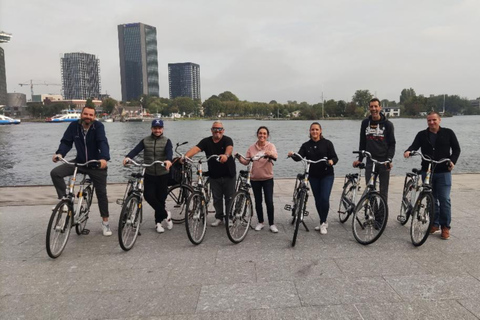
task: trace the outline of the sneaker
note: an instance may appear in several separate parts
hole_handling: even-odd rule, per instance
[[[441,230],[441,239],[446,240],[450,238],[449,232],[449,228],[445,227],[442,227]]]
[[[316,232],[317,231],[320,231],[321,229],[321,225],[319,225],[315,227]],[[328,223],[322,223],[325,224],[325,227],[328,228]]]
[[[321,234],[327,234],[327,230],[328,224],[326,223],[322,223],[320,226],[320,230],[319,230]]]
[[[258,223],[255,228],[255,231],[259,231],[263,229],[264,228],[264,224],[262,223]]]
[[[171,212],[169,211],[167,211],[167,219],[165,219],[167,229],[170,230],[173,228],[173,223],[171,219]]]
[[[274,233],[278,233],[278,230],[276,226],[275,225],[271,225],[270,227],[270,231]]]
[[[110,226],[108,222],[106,223],[102,222],[102,228],[104,237],[105,236],[111,236],[112,234],[112,230],[111,232]]]
[[[432,225],[432,227],[430,229],[430,234],[432,234],[440,232],[440,228],[438,226]]]
[[[216,227],[220,225],[221,223],[222,225],[222,220],[220,219],[216,219],[211,225],[212,227]]]
[[[165,231],[165,230],[161,224],[162,223],[157,223],[156,225],[156,229],[157,233],[164,233]]]

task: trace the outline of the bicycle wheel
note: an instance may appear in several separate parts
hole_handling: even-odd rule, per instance
[[[122,249],[126,251],[130,250],[133,247],[138,236],[141,225],[142,219],[142,204],[140,198],[135,194],[131,194],[127,198],[123,204],[120,216],[118,228],[118,235],[119,243]]]
[[[253,213],[252,201],[249,194],[245,191],[237,191],[234,195],[229,207],[225,225],[228,237],[232,242],[236,244],[241,242],[246,236],[248,232],[250,226]]]
[[[366,245],[373,243],[379,238],[385,229],[388,218],[388,208],[384,197],[377,192],[371,192],[361,198],[354,211],[354,215],[352,221],[352,228],[355,239],[361,244]]]
[[[65,247],[69,237],[72,225],[73,215],[73,211],[69,201],[63,200],[58,203],[53,210],[49,221],[46,236],[46,248],[48,255],[52,258],[56,258],[60,256]]]
[[[348,179],[348,180],[344,186],[341,197],[339,207],[338,213],[339,215],[339,221],[342,223],[346,222],[348,219],[353,210],[352,210],[354,206],[354,199],[353,199],[355,187],[354,182],[352,179]]]
[[[292,247],[294,247],[296,243],[297,235],[298,237],[299,226],[303,219],[305,207],[305,199],[306,195],[305,190],[301,190],[295,195],[297,196],[295,202],[295,226],[294,233],[292,241]]]
[[[89,215],[88,217],[93,196],[93,191],[91,187],[87,186],[83,191],[83,197],[81,206],[79,212],[78,221],[76,225],[75,224],[75,228],[77,235],[79,235],[83,234]]]
[[[207,219],[206,220],[207,212],[206,203],[203,195],[198,192],[193,192],[190,196],[187,202],[185,213],[185,224],[188,238],[192,243],[196,245],[200,244],[203,240],[205,235]]]
[[[431,192],[422,192],[416,202],[414,207],[412,211],[412,218],[410,232],[412,243],[415,246],[421,246],[428,238],[430,229],[434,221],[434,198]]]
[[[399,217],[396,219],[402,224],[400,225],[405,225],[409,219],[410,216],[412,211],[412,203],[411,205],[412,192],[415,186],[413,180],[410,179],[406,181],[406,182],[403,189],[402,200]]]
[[[183,223],[185,218],[185,207],[188,199],[192,191],[190,188],[185,185],[174,185],[169,188],[166,200],[166,210],[171,212],[171,217],[172,221],[176,224]]]

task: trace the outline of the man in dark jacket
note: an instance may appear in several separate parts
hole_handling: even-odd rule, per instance
[[[95,107],[85,106],[82,111],[80,120],[71,123],[66,130],[61,140],[60,145],[53,158],[53,162],[57,162],[59,158],[64,158],[71,149],[74,143],[77,154],[74,162],[84,163],[90,160],[100,160],[100,167],[79,167],[77,172],[88,174],[94,185],[98,201],[99,210],[103,221],[102,224],[103,235],[108,236],[112,235],[108,221],[109,214],[108,207],[108,201],[106,188],[107,174],[107,162],[110,158],[109,151],[109,146],[104,127],[102,123],[96,120]],[[51,170],[51,177],[59,198],[66,196],[66,186],[64,177],[72,175],[74,171],[74,166],[63,164]]]
[[[379,176],[380,188],[380,192],[388,201],[388,194],[390,171],[393,166],[392,162],[395,152],[395,148],[396,142],[394,134],[394,126],[381,112],[382,108],[379,99],[373,98],[369,103],[370,116],[362,121],[360,133],[360,137],[359,150],[369,151],[373,158],[379,161],[390,161],[390,163],[384,166],[375,166]],[[365,174],[367,184],[370,179],[373,165],[372,161],[367,160]],[[353,166],[356,167],[362,162],[364,156],[360,155],[358,160],[353,162]]]
[[[172,164],[173,150],[171,140],[163,135],[164,127],[163,120],[157,119],[152,121],[151,130],[151,134],[140,141],[135,148],[128,153],[124,159],[123,164],[127,164],[129,159],[133,159],[136,156],[143,150],[144,156],[144,163],[149,164],[155,161],[163,161],[165,166],[158,164],[146,168],[144,183],[144,193],[145,199],[152,207],[155,211],[155,223],[157,232],[162,233],[165,231],[162,225],[163,220],[169,230],[173,228],[173,224],[170,212],[166,211],[165,206],[168,193],[168,172]]]
[[[411,146],[405,151],[404,156],[406,158],[410,157],[410,151],[421,149],[422,154],[434,160],[440,160],[447,157],[451,160],[448,164],[444,162],[433,167],[433,174],[431,180],[435,202],[435,219],[430,233],[435,233],[439,231],[441,226],[441,238],[446,240],[450,238],[451,208],[451,203],[450,194],[452,181],[451,172],[458,160],[460,153],[460,146],[455,134],[451,129],[440,127],[441,117],[437,112],[430,112],[427,118],[428,128],[419,132],[416,136]],[[422,160],[422,174],[424,177],[428,167],[428,162]]]

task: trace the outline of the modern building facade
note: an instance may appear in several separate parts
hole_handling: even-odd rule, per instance
[[[193,99],[197,99],[201,100],[200,85],[200,66],[197,64],[189,62],[184,63],[176,63],[168,64],[169,80],[169,95],[171,100],[177,97],[189,97]]]
[[[2,47],[0,47],[0,106],[8,104],[7,103],[7,93],[6,72],[5,59],[5,55],[4,51]],[[0,31],[0,43],[7,43],[9,42],[11,38],[11,34],[5,33],[7,32]]]
[[[142,94],[154,96],[159,96],[159,82],[158,65],[156,28],[142,23],[132,23],[119,25],[118,26],[119,50],[122,94],[122,100],[126,101],[139,98]]]
[[[62,82],[63,95],[66,100],[73,99],[86,99],[99,97],[100,93],[100,71],[99,60],[92,54],[78,52],[74,53],[66,53],[61,60]]]

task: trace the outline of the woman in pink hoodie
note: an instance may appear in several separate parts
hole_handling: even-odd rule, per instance
[[[277,160],[277,151],[275,145],[268,141],[269,135],[268,127],[262,126],[257,129],[257,142],[250,146],[246,153],[246,158],[252,158],[256,156],[267,156],[253,162],[251,176],[251,184],[255,200],[255,206],[258,219],[258,223],[255,228],[256,231],[261,231],[264,227],[264,221],[262,199],[262,188],[264,193],[268,219],[271,233],[272,232],[277,234],[278,230],[274,223],[274,216],[273,193],[274,186],[273,173],[273,160]],[[242,164],[247,165],[249,162],[241,158],[238,159]]]

